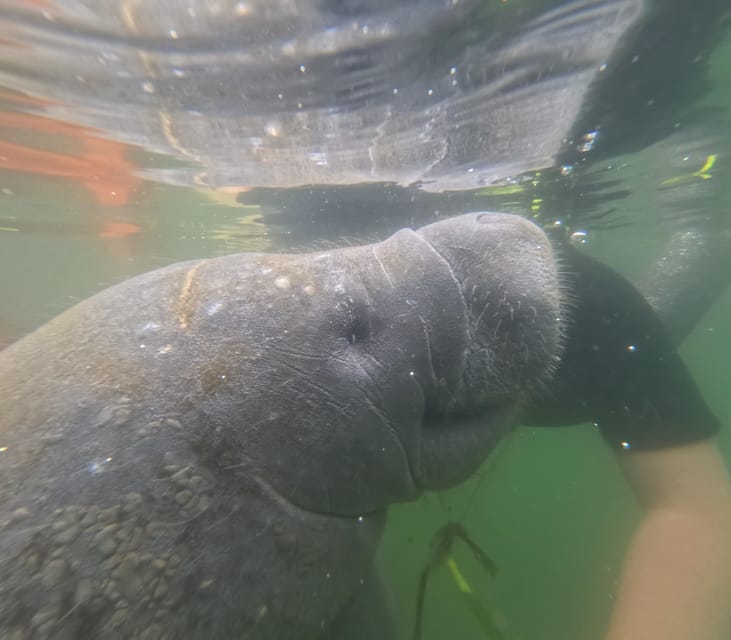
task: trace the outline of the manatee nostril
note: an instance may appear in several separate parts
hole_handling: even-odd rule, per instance
[[[350,345],[363,342],[367,340],[371,333],[371,319],[369,311],[365,305],[349,298],[339,304],[344,316],[344,335]]]
[[[368,323],[358,316],[355,316],[351,318],[347,328],[346,336],[349,343],[352,344],[365,341],[368,337],[370,332],[369,330]]]

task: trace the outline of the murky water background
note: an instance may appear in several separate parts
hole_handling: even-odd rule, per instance
[[[291,23],[285,19],[249,52],[236,50],[237,28],[218,32],[218,49],[205,33],[211,24],[185,7],[229,7],[244,22],[257,3],[179,3],[167,22],[154,13],[162,3],[108,2],[102,23],[80,3],[68,2],[66,19],[55,2],[8,1],[0,10],[0,341],[10,342],[92,293],[129,276],[182,259],[245,251],[298,249],[381,238],[403,225],[420,225],[442,216],[479,209],[521,212],[548,226],[563,225],[584,249],[637,282],[671,235],[687,228],[718,235],[731,232],[728,110],[731,105],[731,45],[718,2],[695,3],[714,17],[703,29],[689,24],[684,48],[658,45],[681,34],[671,16],[681,3],[667,2],[668,17],[625,63],[640,65],[650,45],[661,51],[643,72],[602,67],[601,42],[593,52],[578,20],[564,24],[564,67],[543,85],[538,71],[549,53],[524,59],[513,69],[487,58],[501,42],[499,34],[514,34],[548,7],[593,3],[483,2],[469,28],[461,27],[459,9],[451,22],[432,19],[436,41],[419,44],[424,32],[409,23],[413,2],[377,26],[357,16],[358,3],[344,3],[338,24],[358,24],[361,52],[342,62],[343,74],[323,83],[309,78],[321,60],[316,56],[291,69],[266,67],[257,56],[273,38],[286,43]],[[621,554],[637,513],[607,449],[587,426],[541,431],[523,427],[513,436],[475,479],[457,490],[393,509],[378,561],[389,578],[392,602],[403,638],[411,637],[418,577],[432,533],[448,520],[460,520],[500,567],[497,579],[489,580],[464,548],[457,553],[461,569],[494,608],[512,638],[563,640],[598,637],[608,617]],[[730,424],[731,296],[727,291],[711,308],[680,348],[708,402],[724,423]],[[483,637],[447,570],[433,575],[426,603],[425,639]],[[470,125],[488,119],[495,95],[507,91],[513,106],[526,104],[514,85],[549,104],[571,79],[572,92],[561,110],[522,116],[531,126],[521,130],[475,128],[464,138],[451,124]],[[520,142],[491,154],[488,142],[499,133]],[[379,104],[389,90],[395,115],[355,107]],[[613,74],[609,89],[584,93],[600,73]],[[632,10],[632,2],[603,2],[596,11]],[[394,60],[399,42],[411,42],[413,57]],[[211,78],[190,92],[185,89],[193,72]],[[613,97],[614,120],[594,104]],[[281,85],[309,99],[303,104],[281,93]],[[335,51],[345,31],[332,28],[330,45]],[[731,461],[731,431],[720,436]],[[238,65],[249,70],[241,79],[230,71]],[[368,77],[368,65],[375,65],[384,75]],[[398,41],[388,29],[405,29]],[[317,187],[295,186],[311,182],[331,183]],[[148,30],[157,17],[161,33]],[[212,125],[211,105],[220,105]],[[592,128],[591,117],[607,126]]]

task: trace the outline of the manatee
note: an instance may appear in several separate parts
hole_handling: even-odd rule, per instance
[[[0,636],[4,638],[321,638],[360,587],[367,575],[389,503],[414,499],[424,490],[452,486],[471,474],[515,421],[522,404],[548,378],[561,352],[563,326],[561,293],[551,244],[537,225],[517,216],[481,212],[443,220],[417,230],[402,230],[381,243],[305,254],[240,254],[175,264],[122,282],[76,305],[0,353],[0,530]]]

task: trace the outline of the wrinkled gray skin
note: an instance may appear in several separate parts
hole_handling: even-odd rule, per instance
[[[319,638],[355,595],[368,571],[389,503],[415,499],[423,489],[447,487],[470,475],[514,421],[518,406],[547,376],[561,351],[560,295],[551,246],[539,228],[519,217],[496,214],[471,214],[396,234],[380,244],[301,255],[243,254],[173,265],[126,281],[83,302],[0,353],[0,444],[3,448],[0,471],[0,638]]]

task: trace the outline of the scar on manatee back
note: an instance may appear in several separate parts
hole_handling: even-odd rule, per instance
[[[177,300],[177,318],[180,328],[187,332],[189,329],[191,320],[195,310],[195,299],[194,288],[195,278],[197,273],[206,261],[202,259],[185,272],[181,288]]]

